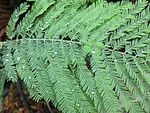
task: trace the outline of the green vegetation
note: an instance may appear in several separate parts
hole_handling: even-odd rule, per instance
[[[27,3],[23,3],[14,11],[7,27],[7,34],[8,38],[5,42],[1,42],[0,59],[0,86],[0,91],[2,92],[4,80],[9,80],[15,82],[17,81],[18,77],[22,79],[30,94],[31,98],[37,101],[44,100],[48,102],[51,101],[58,109],[64,113],[150,113],[150,24],[150,12],[149,7],[146,1],[139,1],[134,5],[128,2],[123,1],[122,3],[109,3],[100,0],[92,4],[87,6],[86,2],[81,0],[34,0],[31,9]],[[18,18],[23,15],[26,15],[22,18]]]

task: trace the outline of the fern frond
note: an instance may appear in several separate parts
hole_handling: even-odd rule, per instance
[[[72,52],[71,56],[78,56],[71,59],[73,59],[73,62],[75,62],[77,66],[76,72],[75,76],[78,82],[78,83],[87,96],[91,99],[89,100],[92,100],[95,107],[98,113],[99,112],[103,112],[105,111],[103,107],[103,102],[102,102],[100,94],[99,94],[97,89],[96,86],[94,78],[92,74],[87,68],[86,66],[85,68],[86,62],[85,64],[84,59],[83,57],[79,57],[80,55],[82,56],[82,54],[80,50],[78,52],[77,49],[73,49],[73,47],[69,49],[72,51],[71,54]]]
[[[4,70],[7,72],[5,72],[9,80],[12,80],[13,82],[17,81],[17,74],[14,60],[12,59],[14,59],[12,55],[13,47],[14,46],[8,43],[7,47],[6,45],[5,48],[2,52],[3,56],[2,61],[4,66]]]
[[[1,107],[2,105],[3,95],[2,95],[5,82],[6,78],[6,74],[4,73],[5,71],[1,68],[3,67],[2,63],[3,65],[2,58],[1,59],[2,55],[0,54],[0,105]],[[0,107],[0,113],[2,110],[2,108]],[[1,49],[0,48],[0,53],[1,53]]]
[[[13,31],[15,31],[16,23],[18,22],[19,18],[20,15],[26,12],[29,7],[29,4],[28,6],[26,2],[24,3],[23,3],[15,10],[11,16],[11,17],[7,26],[6,33],[9,39],[12,39],[16,34],[17,33]]]
[[[3,98],[2,94],[4,86],[4,85],[6,78],[6,77],[3,72],[5,71],[0,70],[0,93],[1,91],[0,96],[0,105],[1,106],[2,106],[2,102]],[[1,110],[2,112],[2,108],[0,107],[0,112]]]
[[[69,106],[65,104],[70,104],[69,103],[74,106],[71,107],[77,108],[76,109],[77,111],[84,112],[91,112],[95,113],[95,111],[93,107],[88,101],[82,90],[78,87],[79,88],[73,86],[78,86],[78,83],[73,79],[73,75],[71,74],[67,68],[68,68],[69,61],[71,61],[69,53],[69,48],[66,48],[70,46],[72,47],[72,45],[71,44],[57,43],[60,45],[54,45],[54,42],[53,45],[53,50],[51,51],[54,51],[52,55],[56,55],[51,57],[55,57],[49,62],[53,63],[50,65],[56,70],[53,73],[57,72],[55,73],[57,74],[52,75],[53,82],[55,80],[57,80],[54,86],[56,90],[56,97],[58,101],[58,108],[60,105],[60,108],[65,112],[71,112],[70,110],[68,111],[64,111],[65,110],[64,105],[67,107]],[[61,88],[61,92],[65,94],[63,94],[59,93],[59,89]],[[90,107],[87,109],[85,109],[86,104],[87,105]],[[69,87],[67,89],[67,83]],[[79,93],[77,92],[80,92],[80,96],[78,95]],[[69,98],[70,98],[69,102],[67,102]],[[65,95],[68,95],[66,98]],[[61,86],[58,85],[62,84],[61,85]],[[59,102],[63,101],[62,102],[62,103]],[[69,108],[65,109],[67,110]],[[74,112],[76,112],[75,111],[71,111]],[[56,49],[59,48],[61,49]],[[76,49],[78,49],[77,47]],[[73,59],[75,59],[74,57]],[[58,70],[59,68],[59,72]],[[58,74],[58,78],[57,76]],[[72,104],[71,103],[72,102],[73,102]],[[59,50],[61,51],[58,51]],[[66,89],[63,89],[64,88]],[[64,91],[66,92],[63,92]],[[69,94],[66,94],[67,93]]]
[[[31,11],[28,12],[23,19],[18,25],[16,29],[17,37],[20,35],[24,37],[24,36],[29,29],[30,31],[31,26],[32,28],[33,23],[37,17],[43,14],[49,7],[55,3],[56,2],[52,0],[52,1],[43,0],[41,3],[39,0],[38,0],[36,1],[35,2],[33,6],[32,5]]]
[[[144,109],[143,111],[142,106],[140,106],[140,102],[137,101],[136,100],[134,96],[130,90],[125,84],[123,81],[124,78],[120,77],[120,74],[117,73],[115,64],[113,63],[118,61],[115,61],[118,59],[114,59],[109,56],[104,56],[107,58],[105,59],[106,65],[106,69],[109,74],[110,72],[109,76],[110,74],[112,81],[115,86],[116,91],[118,96],[119,96],[120,100],[125,107],[126,112],[130,111],[132,113],[137,113],[135,112],[144,113]],[[137,102],[135,103],[133,102],[135,101]],[[133,106],[130,105],[134,104]]]
[[[139,1],[134,5],[124,1],[121,3],[107,3],[104,1],[100,0],[95,3],[88,6],[80,0],[61,0],[57,1],[53,0],[35,0],[33,5],[26,15],[18,25],[16,25],[17,19],[15,17],[15,23],[13,23],[13,19],[9,22],[12,26],[8,27],[9,34],[14,34],[13,37],[16,36],[16,40],[6,41],[4,44],[4,50],[2,50],[2,55],[3,71],[7,76],[9,80],[16,81],[18,76],[22,79],[26,86],[32,98],[37,101],[43,99],[48,102],[50,101],[60,110],[65,113],[120,113],[124,112],[133,113],[149,113],[150,111],[149,104],[150,106],[150,81],[149,77],[150,73],[150,40],[150,14],[149,7],[145,1]],[[86,56],[90,54],[90,58],[86,62]]]
[[[98,91],[99,91],[99,94],[101,94],[105,109],[107,109],[107,112],[112,113],[119,113],[121,112],[121,108],[120,104],[117,103],[120,103],[118,99],[117,100],[117,96],[113,90],[114,86],[113,86],[111,81],[112,81],[108,74],[107,73],[105,69],[105,66],[96,55],[98,55],[98,53],[94,53],[93,56],[91,64],[92,68],[93,71],[95,75],[95,79]]]

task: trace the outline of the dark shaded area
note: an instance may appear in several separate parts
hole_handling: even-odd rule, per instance
[[[122,0],[105,0],[108,2],[120,2],[124,0]],[[133,4],[137,1],[135,0],[129,0],[129,2],[132,2]]]
[[[23,89],[21,89],[15,86],[19,83],[13,84],[9,82],[7,82],[5,86],[5,88],[3,94],[4,97],[2,109],[2,113],[51,113],[48,108],[47,105],[47,103],[40,101],[42,102],[38,102],[38,103],[28,98],[27,98],[29,94],[28,93],[27,91],[22,88]],[[27,108],[24,103],[24,98],[26,98],[27,104],[31,106],[29,106],[30,108],[30,112]],[[52,109],[52,113],[58,113],[58,110],[56,109],[51,105],[50,105]],[[24,96],[22,99],[22,92]],[[21,87],[20,85],[19,87]]]
[[[18,81],[16,83],[16,87],[19,93],[20,98],[21,96],[21,101],[22,101],[24,105],[27,109],[29,113],[33,113],[33,111],[30,106],[29,101],[28,103],[27,98],[22,89],[23,89],[23,85],[19,77],[18,76]]]
[[[9,20],[11,12],[9,6],[10,8],[9,1],[7,0],[0,0],[0,41],[1,41],[5,38],[6,38],[5,32],[6,26]]]

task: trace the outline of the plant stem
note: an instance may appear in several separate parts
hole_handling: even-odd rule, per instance
[[[48,108],[50,112],[50,113],[54,113],[53,112],[48,102],[46,102]]]

